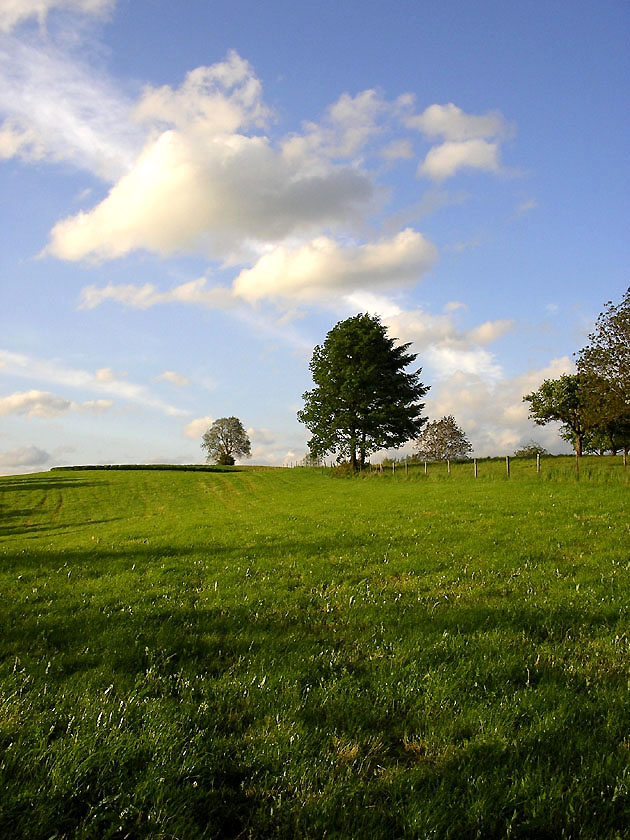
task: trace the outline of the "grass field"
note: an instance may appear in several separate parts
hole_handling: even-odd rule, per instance
[[[619,458],[584,459],[579,482],[571,459],[555,459],[537,476],[534,463],[514,461],[510,480],[502,463],[480,462],[477,480],[470,465],[430,469],[345,479],[317,469],[205,471],[61,471],[0,479],[0,837],[39,840],[70,838],[161,838],[384,838],[630,838],[630,488]]]

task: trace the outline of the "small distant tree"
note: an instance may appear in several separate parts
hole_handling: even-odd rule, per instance
[[[533,440],[514,451],[514,457],[534,457],[538,455],[543,456],[551,455],[544,447]]]
[[[441,417],[440,420],[429,422],[416,441],[416,448],[419,457],[426,460],[452,460],[464,458],[472,451],[472,446],[465,433],[459,426],[452,415]]]
[[[247,434],[240,420],[233,416],[226,418],[221,418],[215,421],[203,435],[201,447],[207,451],[207,462],[213,461],[221,465],[234,465],[236,457],[251,457],[251,445]]]
[[[544,380],[542,384],[536,391],[524,396],[523,400],[530,403],[529,416],[538,425],[545,425],[553,420],[563,423],[560,434],[562,438],[571,442],[578,457],[582,455],[585,436],[592,427],[587,407],[587,393],[582,377],[578,374],[565,374],[555,380]]]
[[[307,467],[321,467],[323,463],[322,458],[318,457],[311,454],[307,454],[299,463],[300,466]]]

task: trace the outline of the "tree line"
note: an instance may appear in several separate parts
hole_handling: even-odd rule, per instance
[[[588,344],[577,353],[576,373],[545,380],[537,390],[522,397],[530,404],[529,415],[540,426],[556,420],[561,423],[561,437],[572,444],[578,457],[587,452],[623,452],[626,457],[630,446],[630,287],[618,304],[608,301],[597,319],[594,330],[588,337]]]
[[[305,463],[316,464],[332,453],[339,462],[346,461],[352,470],[362,470],[372,452],[399,447],[415,439],[417,457],[426,460],[451,460],[465,457],[473,450],[469,440],[452,415],[430,422],[423,416],[424,398],[430,387],[420,381],[422,369],[407,370],[418,356],[408,351],[412,343],[397,344],[377,316],[361,313],[337,323],[313,351],[310,366],[314,387],[303,394],[304,405],[297,417],[311,432]],[[630,287],[619,304],[606,303],[586,346],[577,355],[577,373],[545,380],[537,390],[523,397],[530,405],[530,417],[539,425],[561,421],[561,436],[572,443],[578,456],[587,451],[627,451],[630,445]],[[217,419],[203,436],[202,446],[217,464],[234,464],[236,457],[251,455],[250,439],[237,417]],[[534,441],[515,454],[545,453]]]

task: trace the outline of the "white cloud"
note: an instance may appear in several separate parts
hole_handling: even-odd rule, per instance
[[[384,159],[388,161],[392,161],[400,159],[409,159],[413,157],[413,148],[411,142],[405,139],[400,139],[392,141],[381,150],[381,154]]]
[[[114,186],[106,199],[89,212],[84,212],[59,222],[52,230],[48,252],[65,260],[95,259],[100,260],[121,257],[136,249],[146,249],[165,257],[180,252],[201,252],[214,259],[233,258],[244,253],[243,244],[249,242],[249,250],[257,243],[271,242],[325,225],[348,221],[354,217],[358,206],[367,203],[373,189],[367,176],[351,169],[331,168],[322,175],[304,177],[297,167],[288,166],[264,138],[235,135],[225,138],[209,138],[203,143],[171,129],[146,146],[133,169]]]
[[[408,125],[417,129],[431,137],[440,136],[449,141],[465,141],[481,138],[504,137],[508,132],[508,127],[502,115],[497,111],[490,112],[483,115],[468,114],[452,103],[445,105],[430,105],[422,114],[410,117],[406,120]]]
[[[156,381],[166,381],[179,387],[187,387],[190,383],[190,379],[183,375],[171,370],[166,370],[155,378]]]
[[[498,379],[502,374],[502,369],[493,354],[481,348],[467,349],[444,345],[428,347],[425,352],[425,357],[432,367],[439,379],[451,377],[458,373],[473,374],[490,379]]]
[[[68,411],[72,405],[70,401],[56,396],[48,392],[36,390],[32,390],[25,392],[20,392],[0,398],[0,415],[9,415],[13,414],[44,418],[52,417]]]
[[[252,428],[247,429],[247,433],[250,439],[252,455],[251,459],[253,463],[267,465],[279,466],[295,464],[300,458],[295,452],[306,450],[306,445],[304,439],[297,439],[295,435],[290,435],[288,439],[286,435],[280,436],[275,432],[267,428]]]
[[[10,37],[3,39],[3,48],[0,52],[0,115],[5,119],[0,125],[0,158],[18,156],[27,161],[68,161],[109,181],[117,179],[130,168],[136,158],[144,140],[144,132],[127,117],[133,104],[94,69],[57,47],[50,38],[35,42]]]
[[[286,138],[282,145],[283,154],[288,160],[305,161],[315,164],[326,160],[351,158],[361,153],[370,140],[381,133],[385,129],[379,123],[379,118],[388,116],[391,112],[391,106],[376,90],[368,89],[354,96],[345,93],[335,103],[328,107],[320,123],[306,122],[303,127],[303,133],[295,133]]]
[[[109,284],[105,287],[87,286],[81,292],[79,309],[92,309],[110,300],[134,308],[146,309],[156,305],[169,303],[196,304],[219,309],[227,308],[235,304],[231,290],[222,287],[206,288],[207,278],[199,278],[179,285],[167,291],[159,291],[151,282],[138,287],[130,284]]]
[[[266,136],[242,134],[243,129],[259,126],[269,113],[262,102],[260,84],[248,63],[232,52],[225,62],[191,71],[180,88],[147,89],[135,112],[136,119],[148,123],[149,137],[133,166],[114,185],[106,198],[92,209],[61,221],[52,229],[48,252],[64,260],[113,259],[140,248],[165,256],[180,252],[201,252],[214,259],[242,259],[262,245],[356,220],[372,199],[373,185],[367,172],[321,160],[316,168],[306,154],[289,154],[275,148]]]
[[[455,175],[460,169],[468,168],[498,173],[501,169],[499,158],[499,142],[512,132],[500,113],[496,111],[481,115],[468,114],[450,102],[446,105],[431,105],[420,115],[408,117],[406,121],[407,125],[419,130],[429,137],[442,137],[444,142],[431,148],[418,169],[418,174],[427,176],[438,182]]]
[[[362,245],[343,247],[329,237],[320,237],[296,249],[280,246],[262,257],[253,268],[241,271],[234,284],[235,293],[251,302],[263,298],[294,297],[305,300],[316,300],[332,293],[337,294],[357,289],[379,289],[416,283],[437,259],[437,248],[416,231],[407,229],[391,238]]]
[[[51,461],[51,455],[45,451],[33,445],[16,448],[2,453],[0,453],[0,470],[15,468],[44,466]]]
[[[98,369],[95,373],[95,378],[100,382],[113,382],[116,378],[113,369],[109,367]]]
[[[214,422],[214,418],[208,415],[193,420],[186,425],[183,430],[185,436],[194,440],[200,440],[205,432]]]
[[[24,415],[28,417],[48,418],[60,415],[71,410],[80,410],[96,412],[102,412],[110,409],[113,405],[112,401],[103,399],[80,402],[71,401],[48,392],[33,389],[25,392],[19,392],[0,398],[0,415]]]
[[[98,399],[96,400],[91,400],[78,404],[74,404],[80,409],[100,413],[109,410],[113,407],[113,400]]]
[[[516,209],[516,215],[523,215],[530,212],[538,207],[538,202],[534,199],[526,199],[519,204]]]
[[[418,174],[427,176],[435,180],[440,181],[455,175],[458,170],[465,168],[476,169],[494,172],[498,172],[500,169],[498,144],[482,139],[472,139],[463,141],[449,141],[432,148],[427,154],[423,162],[419,167]]]
[[[512,379],[488,377],[481,372],[459,370],[447,378],[434,384],[426,399],[428,414],[433,420],[445,415],[453,414],[472,442],[477,456],[510,454],[520,445],[534,438],[547,447],[557,451],[566,449],[558,435],[556,425],[537,427],[528,418],[528,405],[522,401],[523,395],[535,389],[547,378],[556,378],[574,368],[569,356],[552,360],[545,368],[531,369]]]
[[[52,10],[64,10],[100,16],[104,15],[114,8],[116,0],[0,0],[0,31],[8,32],[18,24],[34,16],[39,22],[40,26],[44,26],[48,13]]]
[[[234,51],[229,51],[226,61],[210,66],[203,66],[190,71],[179,89],[174,89],[167,85],[159,88],[147,87],[134,111],[135,120],[165,126],[172,126],[204,137],[230,135],[251,125],[263,127],[272,115],[262,101],[262,85],[253,72],[251,65]]]
[[[405,341],[412,341],[419,349],[431,346],[457,351],[467,352],[479,345],[483,346],[493,342],[515,328],[515,322],[508,319],[489,321],[467,330],[458,328],[452,315],[463,307],[449,303],[444,314],[433,315],[421,309],[401,310],[385,319],[392,335],[396,335]]]
[[[133,403],[157,409],[169,415],[182,415],[186,412],[168,404],[152,394],[145,386],[117,379],[99,379],[98,373],[93,373],[79,369],[68,367],[57,361],[44,360],[0,349],[0,361],[4,362],[3,374],[29,380],[37,380],[95,392],[124,399]]]

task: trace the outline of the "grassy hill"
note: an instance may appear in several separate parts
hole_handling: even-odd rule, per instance
[[[515,462],[509,481],[502,463],[482,463],[476,480],[469,465],[457,465],[450,476],[436,467],[345,480],[321,470],[135,471],[61,471],[0,479],[0,836],[10,838],[341,838],[630,838],[630,489],[618,459],[584,459],[579,483],[571,459],[553,459],[539,476],[530,462]]]

